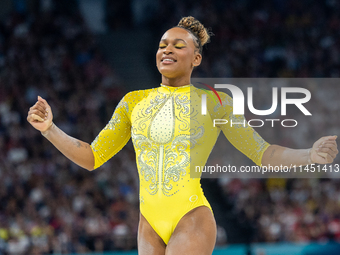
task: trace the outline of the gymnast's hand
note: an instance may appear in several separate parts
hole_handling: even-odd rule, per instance
[[[30,108],[28,113],[27,120],[33,127],[42,132],[44,132],[48,130],[52,125],[53,116],[51,108],[45,99],[44,99],[39,96],[38,97],[38,101]]]
[[[333,136],[326,136],[321,138],[314,143],[313,146],[310,151],[310,155],[311,163],[325,164],[332,163],[338,153],[337,145],[336,140],[337,136],[335,135]]]

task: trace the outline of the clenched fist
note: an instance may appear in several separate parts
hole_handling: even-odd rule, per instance
[[[332,163],[338,153],[337,145],[336,140],[337,136],[325,136],[316,141],[310,151],[310,158],[312,162],[309,163],[327,164]]]
[[[27,120],[33,127],[42,132],[44,132],[48,130],[53,124],[52,119],[53,121],[53,115],[50,107],[46,100],[38,96],[38,101],[30,108],[28,113]]]

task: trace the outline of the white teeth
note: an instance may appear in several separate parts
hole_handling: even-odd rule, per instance
[[[175,62],[173,59],[164,59],[161,61],[170,61]]]

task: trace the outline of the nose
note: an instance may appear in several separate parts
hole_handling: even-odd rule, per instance
[[[168,45],[163,49],[163,53],[165,54],[169,54],[173,52],[172,46],[170,44]]]

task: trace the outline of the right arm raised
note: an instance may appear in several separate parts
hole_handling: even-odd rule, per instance
[[[52,122],[53,116],[51,108],[47,102],[39,96],[37,101],[35,105],[30,108],[27,119],[30,124],[35,128],[41,132],[43,136],[47,138],[59,151],[72,161],[78,165],[90,171],[94,169],[94,156],[91,148],[89,144],[74,138],[68,135],[61,130]]]

